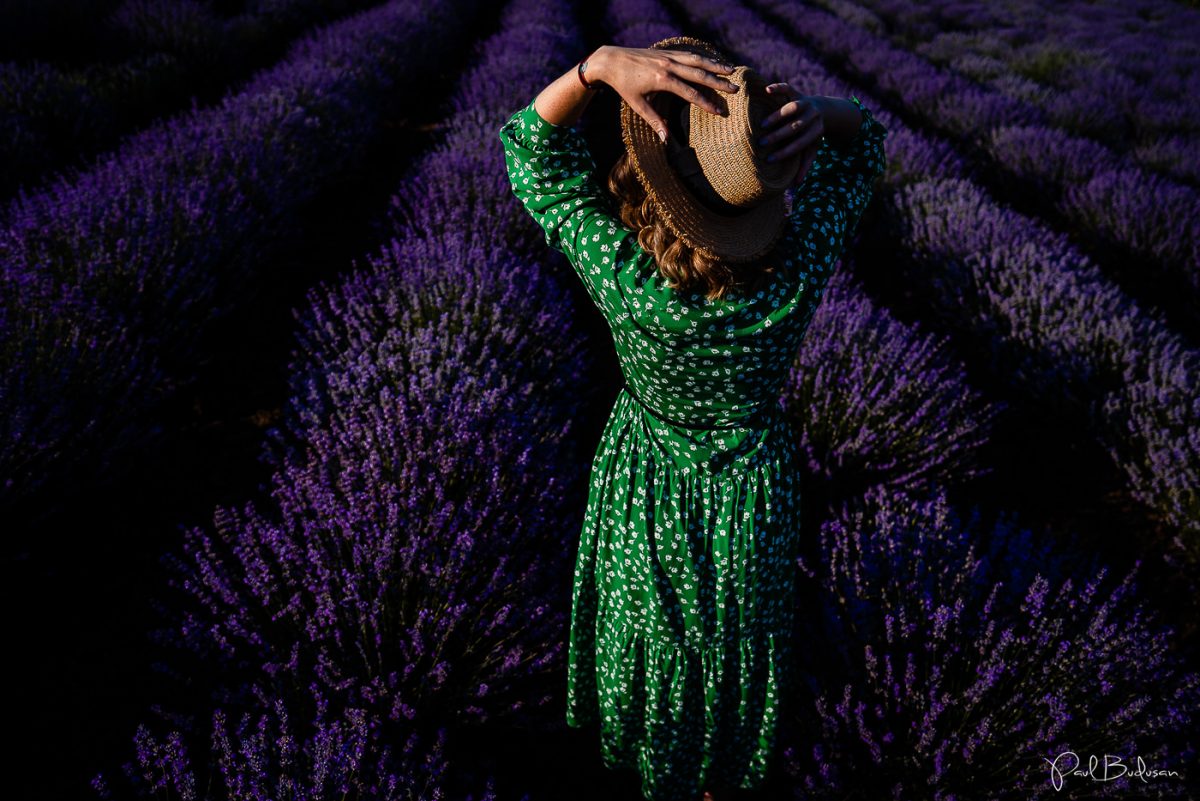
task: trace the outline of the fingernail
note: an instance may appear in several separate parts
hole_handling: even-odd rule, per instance
[[[662,142],[665,144],[667,140],[667,132],[663,129],[659,129],[658,134]]]

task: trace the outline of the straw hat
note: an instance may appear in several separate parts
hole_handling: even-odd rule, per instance
[[[667,226],[688,245],[711,256],[733,262],[747,262],[771,250],[783,230],[786,213],[784,191],[793,182],[805,155],[800,153],[769,163],[756,144],[762,134],[761,119],[787,102],[786,96],[766,94],[767,81],[751,67],[739,66],[726,78],[740,87],[735,93],[706,89],[730,110],[728,116],[716,115],[667,91],[657,92],[649,102],[668,124],[668,142],[664,144],[650,124],[622,99],[620,114],[623,141],[639,180]],[[656,42],[651,48],[683,50],[734,63],[708,42],[679,35]]]

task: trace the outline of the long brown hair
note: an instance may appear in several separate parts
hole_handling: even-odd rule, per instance
[[[755,292],[764,285],[775,268],[772,263],[773,250],[754,260],[742,263],[727,262],[695,249],[682,240],[659,218],[653,202],[648,196],[630,160],[628,152],[622,152],[610,171],[607,180],[608,188],[619,204],[619,215],[626,226],[637,233],[639,242],[646,251],[653,254],[659,270],[671,288],[683,293],[697,292],[712,300],[722,299],[732,290]]]

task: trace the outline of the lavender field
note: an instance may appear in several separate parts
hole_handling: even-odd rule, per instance
[[[797,353],[783,400],[800,438],[803,526],[796,651],[801,675],[772,782],[756,799],[976,799],[1200,798],[1200,71],[1200,7],[1174,0],[964,3],[900,0],[501,0],[15,0],[0,7],[0,499],[13,728],[3,798],[543,801],[640,798],[637,775],[602,766],[596,731],[565,726],[565,665],[572,578],[593,452],[622,379],[606,324],[571,268],[513,196],[497,131],[541,89],[603,43],[640,48],[672,35],[694,35],[807,94],[859,97],[887,127],[887,168]],[[620,153],[617,97],[602,93],[580,124],[603,175]],[[1089,778],[1066,755],[1102,760]]]

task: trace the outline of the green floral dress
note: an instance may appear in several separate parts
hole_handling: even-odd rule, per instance
[[[567,677],[567,723],[574,727],[599,722],[603,761],[609,768],[628,767],[640,772],[643,796],[652,801],[697,801],[703,788],[724,784],[752,788],[762,784],[775,750],[781,703],[790,690],[799,502],[797,436],[782,413],[779,397],[800,344],[847,237],[853,232],[886,163],[882,145],[887,131],[855,97],[850,99],[862,110],[863,123],[855,139],[836,148],[825,140],[794,200],[771,282],[759,292],[713,301],[667,287],[652,258],[619,219],[582,135],[570,127],[550,124],[537,113],[532,101],[499,129],[513,192],[544,232],[547,244],[565,254],[609,325],[625,383],[615,401],[593,461],[585,519],[575,565]]]

